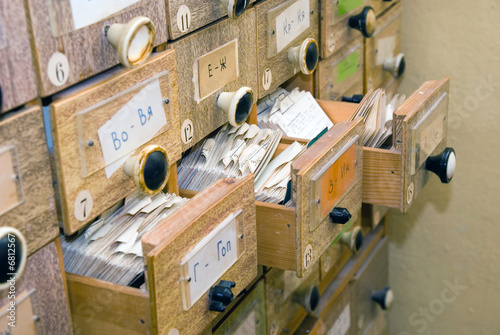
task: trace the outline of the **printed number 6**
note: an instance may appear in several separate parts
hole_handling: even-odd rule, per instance
[[[58,81],[62,83],[65,79],[65,74],[63,69],[63,65],[62,62],[58,62],[56,65],[56,76]]]

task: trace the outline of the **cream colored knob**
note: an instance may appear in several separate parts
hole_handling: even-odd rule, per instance
[[[0,290],[8,289],[10,286],[14,286],[15,291],[16,281],[22,274],[26,266],[28,253],[26,240],[21,232],[15,228],[7,226],[0,227],[0,283]]]
[[[310,285],[305,288],[300,290],[300,289],[295,293],[292,300],[302,305],[309,314],[313,313],[319,305],[320,295],[319,289],[317,285]]]
[[[217,103],[218,107],[225,111],[228,115],[229,122],[232,126],[236,127],[242,124],[248,117],[252,108],[253,102],[253,92],[251,88],[247,87],[242,87],[234,92],[224,92],[219,95],[217,99]]]
[[[119,59],[121,64],[127,67],[131,67],[136,66],[145,61],[152,51],[155,38],[155,28],[151,20],[146,17],[136,17],[126,24],[113,24],[105,28],[106,36],[109,42],[117,51]]]
[[[149,145],[142,149],[139,154],[131,157],[125,162],[124,170],[127,175],[133,178],[137,187],[146,194],[153,195],[163,190],[167,183],[170,171],[169,170],[168,157],[166,151],[161,147],[157,145]]]
[[[241,15],[247,8],[249,4],[249,0],[219,0],[227,9],[228,13],[228,17],[233,19]]]
[[[398,78],[399,77],[404,73],[406,65],[405,62],[405,58],[403,53],[400,53],[396,56],[385,60],[383,64],[383,69],[391,73],[394,77]]]
[[[308,75],[314,72],[317,66],[319,57],[319,50],[318,45],[316,40],[312,38],[306,38],[300,46],[290,48],[288,52],[288,57],[289,61],[299,66],[302,73]]]
[[[363,233],[360,227],[356,227],[349,232],[345,232],[341,235],[340,242],[345,245],[355,254],[359,253],[361,249],[363,242],[364,238]]]

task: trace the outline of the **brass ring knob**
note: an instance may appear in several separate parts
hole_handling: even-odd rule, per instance
[[[217,99],[217,106],[227,113],[229,122],[232,126],[236,127],[242,124],[248,117],[251,111],[253,103],[253,90],[248,87],[242,87],[234,92],[224,92],[219,95]]]
[[[28,253],[26,240],[21,232],[15,228],[7,226],[0,227],[0,290],[7,289],[10,285],[15,285],[15,281],[22,275],[26,266]]]
[[[365,38],[369,38],[374,34],[376,26],[376,16],[374,11],[372,7],[366,6],[360,14],[350,17],[348,23],[351,28],[355,29],[360,31]]]

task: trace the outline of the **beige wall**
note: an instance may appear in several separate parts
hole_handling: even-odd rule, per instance
[[[390,281],[396,295],[395,304],[390,314],[390,333],[395,335],[420,334],[500,334],[500,0],[403,0],[403,47],[407,62],[407,70],[402,87],[404,93],[413,92],[424,80],[437,79],[447,75],[451,77],[451,91],[448,145],[456,148],[458,165],[454,179],[450,185],[441,184],[435,176],[405,216],[391,210],[390,219],[391,238],[390,261]]]

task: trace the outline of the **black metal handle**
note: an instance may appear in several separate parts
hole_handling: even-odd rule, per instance
[[[233,301],[234,297],[233,293],[232,293],[231,289],[235,287],[235,283],[233,281],[229,281],[221,280],[218,284],[210,288],[209,293],[209,297],[211,301],[209,308],[210,311],[223,312],[225,311],[225,307]]]
[[[335,224],[344,224],[348,222],[351,218],[351,214],[350,213],[346,208],[336,207],[329,213],[329,214],[331,222]]]
[[[376,18],[375,13],[372,7],[366,6],[360,14],[350,17],[348,23],[351,28],[355,29],[360,31],[365,38],[368,38],[372,36],[375,30],[375,24]]]

